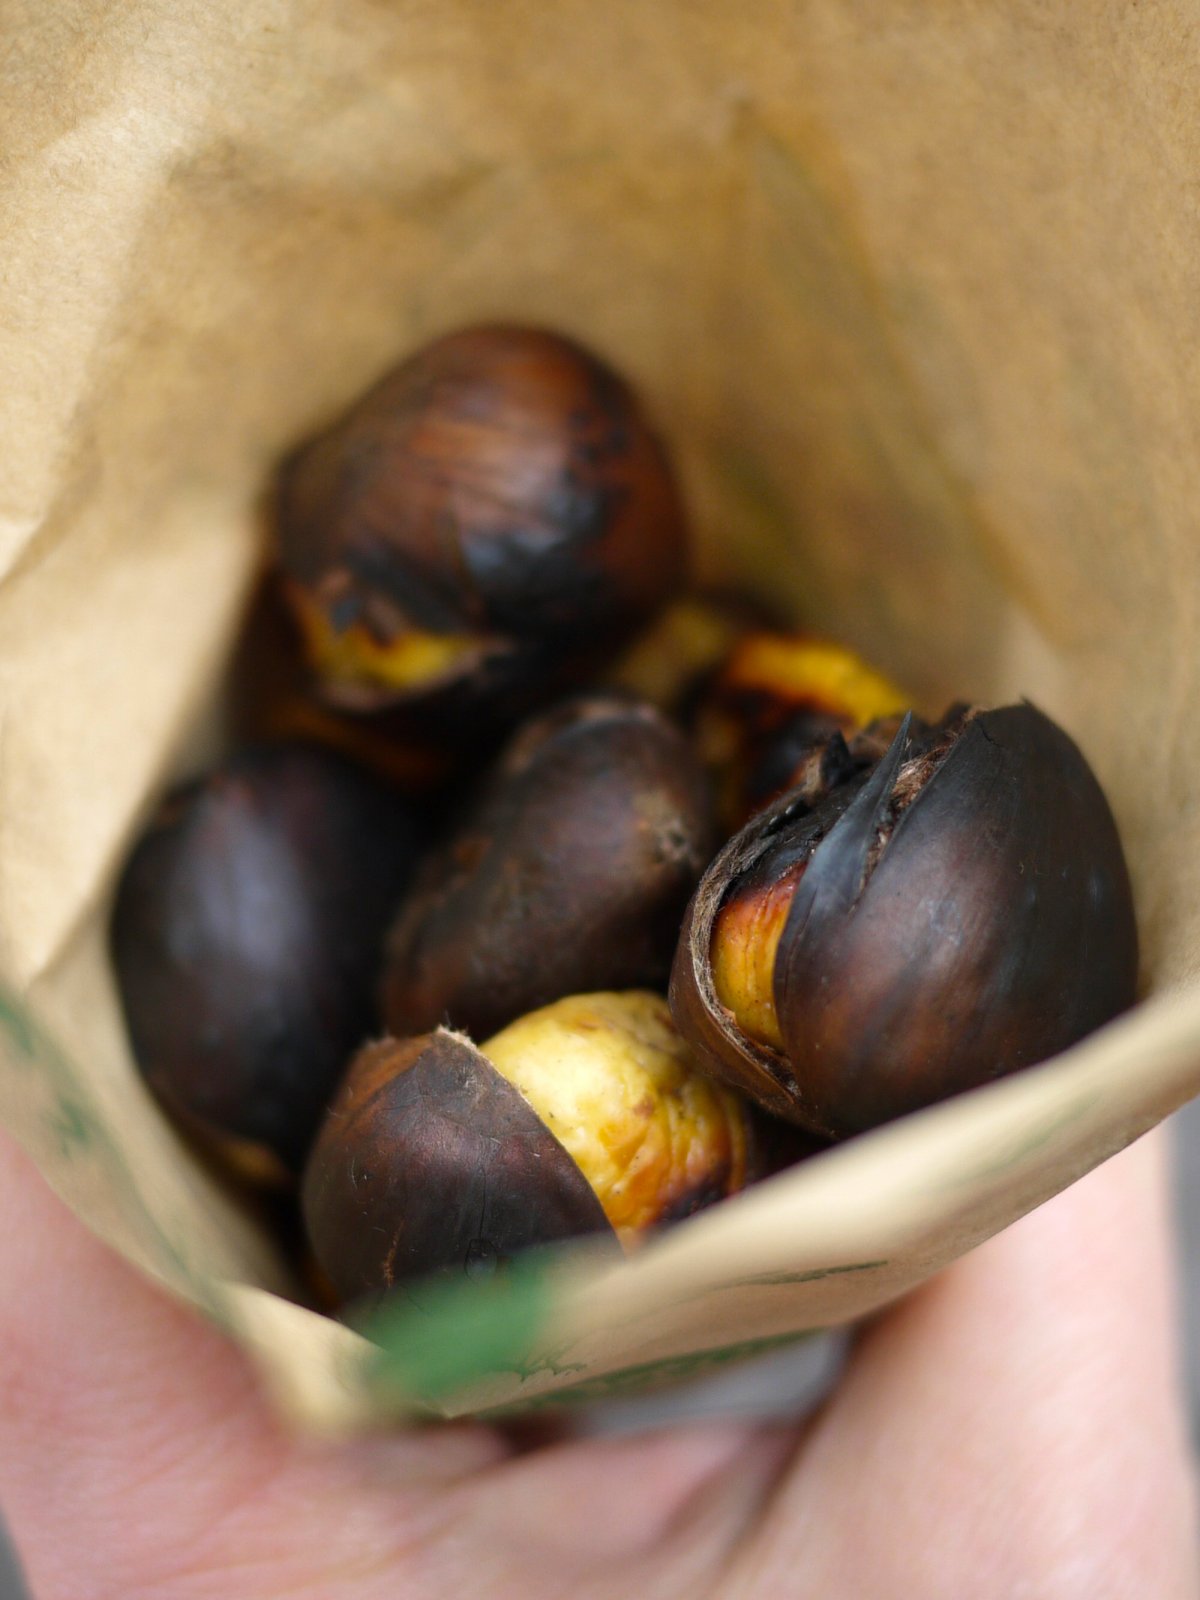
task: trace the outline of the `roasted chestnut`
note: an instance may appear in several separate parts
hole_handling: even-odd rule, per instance
[[[814,756],[824,751],[832,733],[849,738],[880,719],[895,719],[882,745],[884,749],[911,700],[847,646],[810,635],[757,630],[740,637],[699,694],[693,715],[696,738],[704,758],[717,775],[720,816],[731,832],[775,797],[803,781]]]
[[[284,463],[278,489],[278,550],[284,581],[326,698],[338,707],[362,713],[405,712],[416,727],[436,724],[446,738],[476,739],[485,720],[509,722],[582,678],[618,651],[679,587],[687,568],[684,514],[669,461],[627,384],[593,354],[565,337],[521,326],[483,326],[455,332],[425,347],[388,375],[330,429],[301,447]]]
[[[384,1015],[390,1031],[401,1036],[422,1033],[445,1021],[479,1039],[545,1002],[590,989],[665,986],[685,905],[713,849],[708,782],[684,736],[654,708],[620,698],[595,696],[567,702],[527,724],[509,744],[464,823],[425,863],[389,935],[384,988]]]
[[[677,1026],[704,1066],[782,1116],[827,1137],[850,1135],[1045,1058],[1067,1047],[1132,1004],[1139,951],[1129,879],[1113,816],[1094,775],[1071,738],[1032,705],[1020,704],[994,710],[958,709],[913,740],[908,718],[875,768],[833,788],[814,804],[792,791],[761,812],[725,847],[705,875],[688,911],[670,985]]]
[[[614,1250],[635,1248],[652,1231],[740,1190],[756,1172],[755,1130],[749,1106],[739,1097],[695,1072],[661,997],[637,991],[569,997],[517,1021],[481,1047],[445,1029],[406,1040],[387,1039],[363,1049],[352,1065],[314,1145],[302,1186],[302,1209],[315,1255],[341,1296],[352,1300],[421,1273],[491,1271],[520,1250],[590,1234]]]
[[[182,1124],[214,1141],[225,1153],[268,1151],[287,1170],[298,1171],[334,1085],[351,1054],[377,1027],[376,993],[384,932],[416,861],[421,832],[408,807],[375,781],[331,754],[294,744],[246,750],[209,777],[169,795],[132,853],[118,887],[112,925],[112,950],[134,1056],[153,1093]]]

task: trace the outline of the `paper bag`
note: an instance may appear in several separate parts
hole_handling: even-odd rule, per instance
[[[1200,558],[1195,348],[1200,328],[1192,119],[1196,71],[1178,49],[1183,7],[1034,6],[892,6],[701,0],[419,5],[398,0],[128,0],[8,1],[0,98],[3,428],[0,484],[0,1115],[90,1227],[242,1342],[289,1414],[312,1426],[349,1429],[425,1407],[480,1412],[657,1383],[865,1313],[898,1295],[1128,1143],[1200,1088],[1200,751],[1192,748]],[[617,1269],[570,1255],[479,1292],[415,1291],[375,1345],[291,1300],[288,1274],[261,1222],[178,1140],[133,1073],[105,950],[110,894],[124,854],[164,782],[219,744],[219,683],[262,546],[261,502],[277,458],[427,336],[483,316],[536,320],[583,338],[632,377],[678,455],[708,574],[738,573],[816,628],[846,637],[934,708],[950,698],[1033,699],[1074,733],[1109,791],[1128,847],[1144,941],[1144,1001],[1134,1013],[1055,1061],[861,1138],[690,1221]]]

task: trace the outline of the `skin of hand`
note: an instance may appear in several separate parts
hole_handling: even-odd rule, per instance
[[[524,1452],[482,1425],[452,1425],[338,1446],[294,1440],[272,1418],[242,1357],[223,1337],[142,1281],[63,1208],[15,1145],[0,1134],[0,1499],[37,1600],[444,1600],[469,1594],[477,1600],[765,1600],[1192,1600],[1199,1593],[1191,1459],[1177,1378],[1171,1249],[1163,1135],[1152,1134],[960,1262],[861,1331],[834,1395],[805,1422],[696,1424],[634,1438],[575,1438]]]

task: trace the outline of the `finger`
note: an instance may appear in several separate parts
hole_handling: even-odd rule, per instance
[[[396,1548],[435,1487],[502,1457],[503,1447],[490,1430],[465,1428],[435,1430],[347,1451],[295,1443],[264,1405],[248,1364],[225,1337],[151,1286],[84,1229],[50,1191],[20,1149],[0,1133],[0,1285],[0,1497],[38,1598],[131,1595],[155,1573],[166,1578],[206,1560],[225,1562],[279,1549],[295,1567],[318,1574],[339,1560],[361,1561],[358,1539],[370,1524],[375,1553]]]
[[[742,1532],[797,1443],[795,1426],[766,1427],[755,1421],[703,1421],[624,1438],[582,1438],[512,1461],[471,1485],[471,1518],[495,1582],[483,1593],[527,1594],[530,1570],[558,1573],[565,1592],[573,1592],[589,1570],[608,1575],[607,1592],[643,1593],[651,1570],[674,1576],[674,1592],[696,1595],[695,1582]],[[526,1573],[525,1588],[516,1579]]]
[[[710,1424],[639,1439],[581,1440],[509,1462],[495,1433],[479,1428],[437,1430],[340,1450],[299,1444],[284,1435],[263,1404],[246,1363],[221,1335],[161,1295],[85,1231],[48,1190],[27,1159],[0,1133],[0,1212],[9,1223],[0,1242],[0,1280],[12,1288],[0,1313],[0,1494],[39,1600],[87,1600],[152,1593],[160,1600],[186,1595],[291,1596],[418,1594],[558,1595],[567,1572],[604,1595],[622,1572],[643,1587],[661,1577],[670,1593],[694,1592],[701,1572],[735,1540],[795,1442],[789,1434],[736,1424]]]
[[[813,1429],[801,1459],[773,1503],[748,1566],[754,1594],[874,1597],[914,1594],[926,1600],[1028,1596],[1192,1600],[1197,1592],[1192,1475],[1178,1377],[1168,1198],[1162,1136],[1153,1134],[969,1256],[875,1325],[860,1341],[835,1400]]]

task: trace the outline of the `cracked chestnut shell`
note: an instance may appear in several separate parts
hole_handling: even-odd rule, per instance
[[[396,1035],[419,1034],[445,1021],[480,1038],[538,1006],[570,994],[599,989],[665,986],[685,906],[713,847],[708,781],[683,734],[649,705],[597,695],[566,703],[528,723],[511,741],[462,825],[425,863],[389,934],[384,987],[384,1020]]]
[[[1135,1000],[1138,948],[1129,878],[1115,824],[1104,794],[1075,743],[1035,707],[1023,704],[987,711],[958,711],[911,742],[908,720],[879,764],[812,803],[791,792],[751,820],[714,860],[689,907],[671,981],[671,1004],[679,1029],[708,1070],[745,1090],[772,1111],[828,1138],[848,1136],[1054,1055],[1121,1012]]]
[[[567,338],[540,329],[499,325],[467,328],[430,343],[388,375],[328,430],[299,448],[282,467],[277,498],[278,547],[284,582],[325,697],[340,709],[378,714],[474,739],[483,717],[508,723],[582,678],[617,651],[682,584],[687,557],[684,515],[670,462],[628,385],[596,356]]]
[[[409,809],[377,782],[331,754],[292,744],[241,752],[213,774],[168,796],[136,845],[119,884],[110,933],[117,977],[135,1059],[152,1092],[177,1119],[228,1154],[257,1157],[264,1151],[290,1171],[298,1170],[346,1059],[377,1027],[376,989],[386,926],[415,863],[421,835]],[[255,1159],[239,1166],[271,1166]]]
[[[696,738],[704,758],[717,775],[721,818],[731,832],[739,829],[754,812],[810,776],[813,755],[821,752],[834,733],[850,742],[866,728],[885,719],[892,724],[882,747],[874,751],[875,759],[882,753],[910,702],[901,690],[847,646],[808,634],[758,629],[738,638],[699,694],[692,714]]]
[[[303,1212],[315,1256],[344,1300],[377,1293],[406,1278],[436,1272],[490,1272],[521,1250],[587,1235],[614,1254],[634,1248],[655,1230],[740,1190],[758,1172],[755,1124],[748,1104],[695,1070],[661,997],[637,991],[574,996],[520,1019],[481,1047],[444,1029],[406,1040],[388,1039],[369,1046],[355,1059],[314,1146],[302,1187]]]

